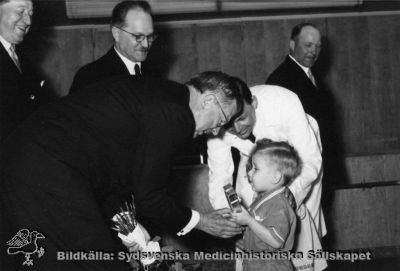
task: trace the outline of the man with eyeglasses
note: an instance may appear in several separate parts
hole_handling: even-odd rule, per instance
[[[34,270],[126,270],[127,264],[117,259],[117,252],[122,250],[122,243],[111,229],[111,219],[134,194],[138,220],[153,236],[163,234],[184,235],[195,228],[215,236],[226,238],[242,233],[243,228],[228,219],[231,210],[226,209],[209,212],[198,212],[182,205],[171,195],[169,178],[172,169],[171,160],[177,147],[186,139],[209,133],[218,134],[221,127],[241,112],[243,103],[239,88],[231,76],[218,72],[204,72],[184,84],[147,77],[121,75],[98,82],[43,108],[21,125],[0,148],[0,209],[5,215],[0,224],[8,227],[4,232],[7,238],[1,243],[2,248],[21,229],[37,230],[47,237],[39,242],[46,250],[44,256],[35,261]],[[57,252],[65,251],[82,252],[96,251],[113,252],[115,261],[72,261],[57,259]],[[13,270],[20,262],[4,270]],[[10,255],[7,259],[21,260]]]
[[[144,64],[151,46],[157,37],[154,32],[152,14],[150,5],[145,1],[123,1],[116,5],[112,11],[111,26],[111,32],[113,37],[114,43],[113,47],[101,58],[80,68],[75,76],[69,93],[74,92],[90,84],[109,77],[122,74],[141,75],[154,75],[155,73]]]

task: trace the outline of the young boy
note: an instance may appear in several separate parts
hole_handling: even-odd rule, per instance
[[[243,241],[243,248],[245,252],[261,252],[288,251],[292,249],[296,224],[296,216],[287,199],[284,194],[287,185],[301,173],[302,163],[296,150],[286,142],[273,142],[267,139],[263,139],[258,141],[251,155],[248,171],[249,181],[257,195],[247,211],[243,207],[241,212],[231,214],[232,218],[235,222],[248,226],[244,234]],[[293,269],[290,259],[245,259],[243,262],[243,270],[275,270],[284,271]]]

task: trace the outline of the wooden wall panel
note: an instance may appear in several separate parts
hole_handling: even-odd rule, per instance
[[[255,22],[245,22],[243,23],[245,58],[246,78],[242,78],[249,86],[263,84],[265,81],[267,72],[266,71],[265,59],[266,59],[265,41],[265,37],[264,26],[262,21]]]
[[[400,186],[393,186],[391,187],[384,187],[368,189],[362,189],[340,190],[335,191],[335,199],[332,210],[332,226],[333,232],[327,234],[334,235],[333,249],[351,249],[368,248],[390,246],[398,246],[400,243],[400,236],[398,232],[399,221],[398,210],[400,207],[400,202],[397,195],[400,191]]]
[[[400,127],[400,122],[397,120],[400,115],[399,96],[400,80],[400,76],[398,76],[400,69],[400,55],[399,51],[400,45],[400,16],[387,16],[385,21],[385,25],[391,27],[387,27],[382,31],[386,31],[389,43],[389,49],[388,53],[390,57],[389,60],[388,66],[390,69],[390,77],[383,80],[388,81],[389,86],[386,92],[388,97],[391,102],[390,109],[387,114],[388,120],[385,122],[390,124],[388,128],[389,130],[388,137],[385,141],[385,149],[389,150],[393,149],[397,149],[400,144],[400,137],[399,133]]]
[[[93,60],[97,59],[101,57],[112,47],[113,43],[112,35],[111,34],[110,29],[107,25],[107,27],[97,29],[93,29],[92,33],[91,33],[93,37],[93,51],[94,49],[93,56]]]
[[[195,37],[193,29],[194,26],[188,26],[186,27],[176,27],[165,30],[165,37],[169,36],[168,37],[169,43],[165,45],[165,50],[168,54],[169,69],[167,73],[167,78],[180,82],[185,82],[198,72],[197,67],[198,66],[197,61],[196,48]]]
[[[327,80],[328,91],[332,93],[336,102],[336,112],[342,127],[342,134],[344,139],[345,149],[355,153],[359,152],[368,151],[368,146],[366,146],[359,139],[364,137],[364,123],[367,118],[365,113],[367,109],[364,104],[369,98],[370,78],[369,45],[367,42],[359,42],[368,40],[367,21],[365,17],[356,17],[352,18],[336,18],[328,19],[328,32],[327,36],[330,64],[330,68]],[[360,144],[354,145],[355,142]]]
[[[370,98],[363,101],[368,103],[364,105],[370,121],[365,122],[365,132],[364,136],[365,144],[369,144],[371,148],[376,149],[387,139],[390,131],[390,126],[395,124],[389,122],[392,120],[388,114],[393,103],[397,100],[391,101],[388,93],[390,90],[390,82],[387,78],[391,78],[390,59],[391,57],[389,53],[390,39],[387,35],[387,22],[386,17],[369,17],[367,26],[369,35],[368,40],[370,48],[369,53],[371,75],[370,86],[368,90]]]
[[[391,223],[387,223],[387,220],[382,221],[382,224],[386,225],[386,229],[388,233],[388,239],[392,244],[399,245],[400,241],[400,217],[399,213],[400,205],[400,186],[395,187],[390,187],[386,188],[386,195],[387,199],[384,211],[385,213],[385,217],[390,218]]]
[[[400,162],[400,155],[398,154],[387,154],[389,155],[385,155],[383,166],[384,170],[383,169],[384,173],[383,180],[391,181],[400,180],[400,166],[399,168]]]
[[[199,72],[213,70],[221,70],[221,60],[220,62],[221,49],[219,45],[220,44],[221,30],[221,25],[207,25],[205,26],[199,26],[195,29],[196,51],[197,56],[198,60],[198,68],[197,66]]]
[[[244,35],[242,25],[241,23],[234,23],[230,24],[224,24],[222,25],[220,41],[221,63],[221,71],[240,78],[246,78],[245,55]]]
[[[386,156],[382,155],[374,155],[372,156],[364,156],[350,157],[346,159],[346,165],[349,182],[352,184],[367,182],[365,183],[372,182],[377,182],[382,180],[386,180],[384,174],[384,164]],[[400,162],[400,158],[397,154],[396,158],[397,162]]]
[[[27,48],[31,62],[37,65],[39,72],[45,77],[47,87],[54,95],[59,97],[67,95],[74,74],[79,67],[93,59],[92,52],[91,29],[67,29],[55,30],[47,29],[40,33],[33,33],[23,44],[23,50]]]
[[[265,58],[266,71],[262,83],[266,83],[265,82],[267,78],[274,70],[284,59],[289,52],[289,44],[291,28],[293,27],[293,24],[299,23],[301,20],[269,20],[264,22],[264,32],[265,48],[266,60]]]

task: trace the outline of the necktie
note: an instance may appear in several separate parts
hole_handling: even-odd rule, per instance
[[[10,56],[20,72],[22,71],[21,68],[19,60],[17,55],[15,51],[15,46],[13,45],[11,45],[10,49],[9,47],[9,52]]]
[[[252,143],[255,143],[256,141],[256,139],[253,133],[251,133],[248,138]]]
[[[311,81],[312,82],[315,87],[316,85],[315,79],[310,69],[308,71],[308,76]]]
[[[140,69],[139,65],[137,64],[136,63],[134,67],[135,75],[140,75],[138,76],[142,75]]]

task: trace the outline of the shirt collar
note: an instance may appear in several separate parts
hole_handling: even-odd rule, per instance
[[[265,194],[261,195],[262,199],[254,208],[252,208],[255,212],[262,204],[271,199],[277,195],[281,193],[285,190],[286,187],[284,186],[280,188],[269,194]]]
[[[135,64],[138,64],[141,69],[141,62],[134,62],[124,56],[114,47],[114,49],[123,62],[126,66],[130,74],[133,75],[135,74],[134,69]]]
[[[306,67],[302,65],[293,57],[289,54],[289,57],[303,70],[307,76],[308,76],[310,68]]]
[[[0,41],[1,43],[7,51],[7,53],[12,45],[11,43],[7,41],[0,35]]]

